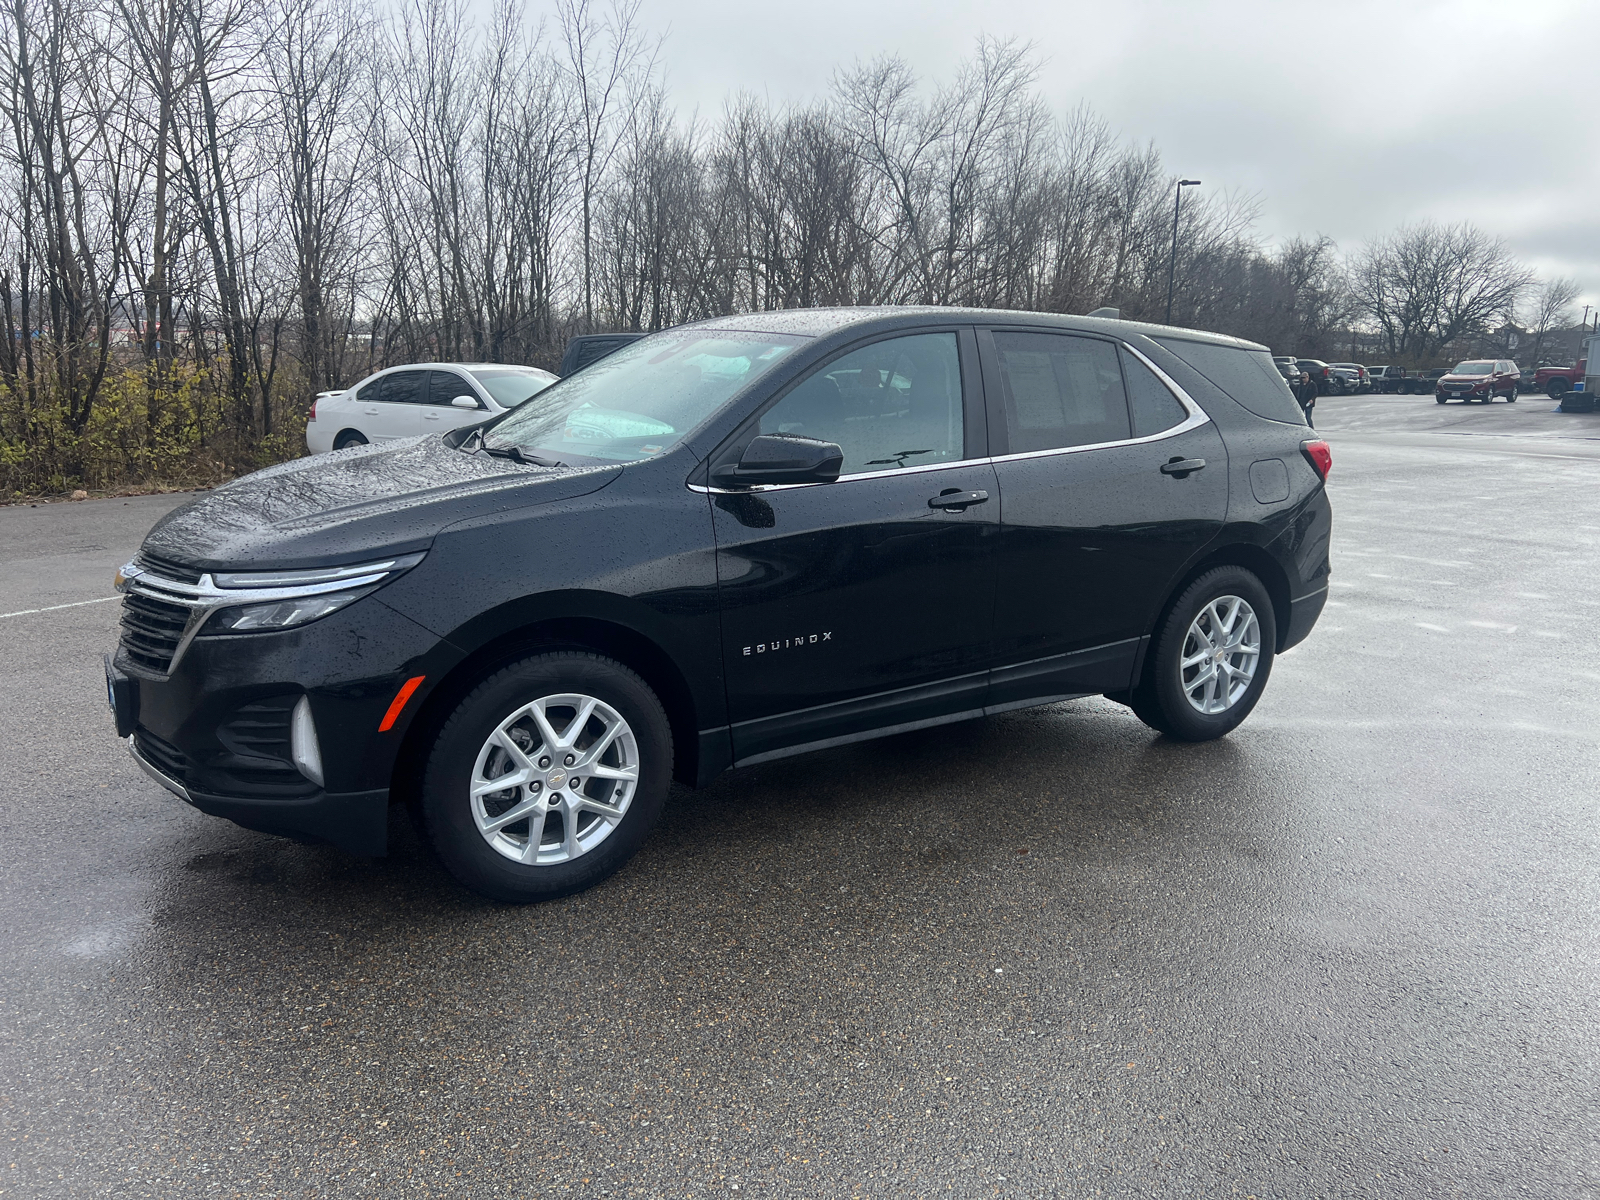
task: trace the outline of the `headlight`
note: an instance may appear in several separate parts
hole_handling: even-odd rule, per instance
[[[275,631],[294,627],[322,618],[362,598],[421,561],[424,554],[416,553],[348,566],[297,570],[234,572],[220,572],[210,575],[206,606],[215,610],[199,632],[201,636]]]
[[[320,595],[290,600],[223,609],[214,615],[204,630],[205,634],[238,633],[282,629],[306,623],[332,613],[367,594],[372,588]]]

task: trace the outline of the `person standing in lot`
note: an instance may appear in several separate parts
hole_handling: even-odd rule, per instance
[[[1317,385],[1308,372],[1302,368],[1299,379],[1294,389],[1296,399],[1305,415],[1308,427],[1314,427],[1313,418],[1313,411],[1318,393]]]

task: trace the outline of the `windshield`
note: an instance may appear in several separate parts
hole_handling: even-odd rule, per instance
[[[502,408],[514,408],[556,381],[555,377],[546,372],[534,370],[507,369],[474,369],[469,372]]]
[[[1452,373],[1460,375],[1484,375],[1492,373],[1493,363],[1486,361],[1463,361],[1454,367]]]
[[[708,333],[692,331],[656,334],[622,348],[543,391],[487,433],[484,444],[493,449],[523,448],[556,456],[573,455],[623,462],[637,461],[665,452],[741,389],[767,372],[804,339],[742,332]]]

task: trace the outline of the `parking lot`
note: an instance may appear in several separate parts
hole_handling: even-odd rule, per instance
[[[99,657],[116,640],[110,574],[176,496],[0,508],[0,641],[9,662],[0,747],[0,905],[10,928],[0,947],[0,1195],[33,1197],[702,1195],[917,1196],[1591,1197],[1600,1194],[1599,872],[1600,626],[1600,415],[1556,414],[1554,400],[1440,408],[1429,396],[1325,398],[1316,421],[1333,446],[1334,586],[1313,637],[1278,662],[1260,708],[1227,740],[1194,746],[1160,740],[1117,704],[1090,699],[808,755],[726,776],[706,792],[677,791],[646,849],[612,881],[570,900],[523,910],[485,903],[452,884],[403,823],[394,854],[374,861],[250,833],[188,809],[138,772],[105,714]]]

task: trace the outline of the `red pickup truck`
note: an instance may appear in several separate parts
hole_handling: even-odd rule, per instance
[[[1584,359],[1569,367],[1539,367],[1535,373],[1534,387],[1554,398],[1559,398],[1585,377],[1587,359]]]

